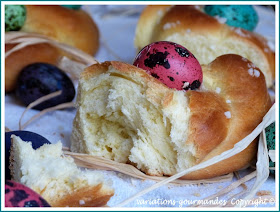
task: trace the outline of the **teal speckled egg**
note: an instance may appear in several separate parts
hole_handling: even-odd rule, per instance
[[[61,5],[62,7],[71,8],[69,9],[79,10],[81,7],[81,5]]]
[[[265,129],[266,135],[267,145],[268,151],[273,150],[275,150],[275,122],[271,124]],[[275,162],[273,162],[269,157],[269,166],[271,167],[275,167]],[[273,173],[274,173],[274,171],[270,171]]]
[[[5,5],[5,31],[16,31],[20,30],[22,26],[23,26],[26,19],[26,10],[25,6],[21,5]]]
[[[204,12],[213,17],[218,16],[226,19],[226,24],[230,26],[242,28],[251,31],[253,31],[257,25],[258,21],[258,16],[254,8],[250,5],[208,5],[204,7]]]

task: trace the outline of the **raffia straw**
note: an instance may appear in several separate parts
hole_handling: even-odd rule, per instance
[[[275,106],[274,104],[265,116],[264,116],[263,120],[253,131],[253,132],[237,143],[236,143],[232,149],[226,151],[221,154],[210,159],[185,170],[170,177],[151,186],[136,194],[124,201],[116,205],[115,207],[121,207],[129,203],[139,197],[159,187],[175,180],[189,173],[202,169],[219,162],[231,157],[237,154],[247,148],[250,144],[262,131],[264,129],[268,126],[273,122],[275,121]]]
[[[74,107],[74,103],[72,102],[67,102],[69,103],[64,103],[57,105],[53,107],[48,108],[43,110],[39,113],[35,115],[28,121],[23,125],[20,127],[23,129],[27,127],[25,126],[27,126],[33,121],[37,119],[47,113],[53,111],[63,109],[69,108],[73,108]]]
[[[236,172],[234,172],[235,175],[238,180],[241,179],[240,175],[237,170]],[[243,188],[243,189],[247,190],[247,188],[246,184],[242,183],[241,185]]]
[[[79,78],[81,71],[82,70],[83,70],[87,67],[86,65],[72,60],[65,56],[64,56],[58,61],[57,65],[60,69],[65,71],[65,72],[69,73],[70,77],[70,78],[75,79],[79,79]]]
[[[70,151],[70,148],[68,147],[63,146],[62,149],[64,151]]]
[[[41,43],[47,43],[62,50],[67,53],[73,57],[78,61],[88,66],[99,62],[92,56],[78,49],[68,45],[58,42],[47,37],[39,34],[34,33],[22,32],[6,32],[5,35],[5,44],[13,44],[20,43],[5,53],[5,58],[14,52],[19,50],[27,46],[36,44]]]
[[[24,116],[27,111],[28,111],[37,105],[45,101],[55,97],[61,95],[62,91],[60,90],[55,92],[54,92],[40,98],[29,104],[24,111],[21,116],[19,120],[19,130],[20,130],[24,129],[22,128],[22,124],[21,123]]]
[[[253,198],[262,184],[266,181],[269,176],[269,162],[267,146],[266,138],[265,129],[263,129],[259,139],[258,150],[258,157],[256,165],[257,174],[255,183],[254,184],[249,193],[249,194],[242,199],[246,200],[249,200]],[[243,201],[239,203],[241,204],[236,205],[236,207],[243,207],[245,203],[245,201]]]
[[[222,207],[233,207],[234,205],[232,203],[233,200],[239,199],[241,198],[237,198],[243,195],[248,191],[246,190],[244,190],[234,195],[227,200],[227,204]]]
[[[238,180],[234,182],[222,190],[217,193],[205,198],[205,199],[202,200],[206,200],[204,201],[209,200],[219,197],[220,197],[228,193],[238,187],[245,182],[246,182],[254,178],[255,176],[256,178],[256,171],[253,172]],[[196,204],[192,206],[196,207],[198,207],[201,205]],[[207,205],[202,205],[205,206]]]
[[[39,104],[43,102],[53,98],[57,96],[61,95],[62,91],[60,90],[58,91],[57,91],[42,97],[29,104],[24,111],[21,116],[19,122],[19,130],[22,130],[27,127],[30,123],[46,113],[49,112],[56,110],[63,109],[67,108],[74,107],[74,103],[71,102],[59,104],[59,105],[42,110],[41,112],[37,114],[32,117],[26,122],[23,124],[22,125],[22,120],[27,111],[28,111]]]
[[[79,166],[85,168],[96,169],[107,170],[116,171],[130,176],[133,177],[144,180],[152,180],[158,182],[163,180],[167,178],[168,177],[164,177],[150,176],[145,174],[133,166],[128,164],[120,163],[101,157],[89,155],[88,154],[76,153],[71,152],[64,149],[64,154],[73,158],[77,166]],[[174,184],[186,185],[188,184],[209,183],[219,182],[223,182],[232,180],[233,174],[230,174],[206,180],[185,180],[179,179],[172,182]]]
[[[227,204],[223,207],[231,207],[232,205],[231,203],[229,206],[229,202],[230,202],[235,199],[237,199],[237,197],[239,197],[243,195],[247,192],[248,188],[246,184],[244,183],[246,182],[242,183],[241,185],[243,188],[244,189],[240,192],[236,194],[235,194],[228,199],[227,202]],[[237,178],[237,179],[241,179],[241,178],[238,172],[235,172],[235,174]]]

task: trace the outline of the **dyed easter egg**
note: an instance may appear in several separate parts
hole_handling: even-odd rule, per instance
[[[251,31],[253,31],[257,25],[258,21],[258,17],[257,13],[254,8],[250,5],[208,5],[204,7],[204,11],[209,15],[214,17],[216,16],[220,17],[225,18],[226,22],[226,24],[230,26],[242,28]]]
[[[172,42],[164,41],[155,42],[144,47],[138,54],[134,60],[133,65],[145,70],[147,73],[156,78],[170,88],[174,88],[178,90],[193,90],[199,88],[202,82],[203,78],[202,69],[198,61],[193,54],[184,47],[178,44]]]
[[[5,31],[17,31],[21,29],[26,19],[26,10],[25,6],[21,5],[5,5]]]
[[[45,200],[37,193],[28,187],[22,184],[13,181],[7,180],[5,183],[5,206],[8,207],[50,207],[46,200]]]
[[[268,152],[270,155],[270,151],[275,151],[275,122],[271,124],[265,129],[266,137]],[[270,156],[269,155],[269,167],[273,168],[274,166],[275,168],[275,162],[271,160]],[[271,170],[272,173],[274,173],[274,170]]]
[[[16,93],[19,99],[26,105],[28,105],[41,97],[60,90],[63,92],[58,96],[43,102],[34,107],[34,109],[41,110],[58,105],[64,103],[69,102],[73,100],[75,96],[75,89],[73,83],[69,77],[62,70],[55,66],[50,64],[44,63],[35,63],[27,66],[22,70],[18,78],[16,90]]]

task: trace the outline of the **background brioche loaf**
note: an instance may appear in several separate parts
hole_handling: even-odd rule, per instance
[[[275,54],[269,47],[266,39],[255,33],[239,28],[230,27],[215,18],[210,16],[193,6],[167,6],[153,5],[151,6],[147,6],[143,11],[137,24],[135,39],[135,46],[139,50],[150,43],[157,41],[171,41],[183,45],[194,54],[201,64],[207,64],[212,61],[217,57],[224,54],[238,54],[252,61],[264,74],[268,88],[272,86],[275,78]]]
[[[219,154],[231,148],[239,141],[251,132],[261,121],[271,104],[262,72],[246,59],[238,55],[229,54],[221,56],[208,65],[202,65],[204,81],[199,91],[191,91],[186,92],[168,88],[158,80],[149,75],[143,70],[131,65],[120,62],[107,62],[90,66],[82,73],[79,83],[77,102],[77,112],[74,120],[71,141],[71,151],[106,157],[119,162],[130,163],[150,175],[172,175],[185,169]],[[247,165],[256,154],[256,143],[252,142],[250,146],[242,152],[226,160],[205,169],[184,176],[185,179],[199,179],[208,178],[228,173],[239,169]]]
[[[82,50],[87,53],[91,55],[95,54],[98,48],[99,44],[99,34],[97,26],[93,20],[85,11],[81,10],[74,10],[59,6],[37,5],[26,5],[27,15],[25,23],[20,31],[28,32],[37,33],[45,35],[58,41],[64,43]]]
[[[99,32],[97,26],[93,20],[85,11],[69,9],[61,6],[40,5],[26,5],[27,14],[25,23],[21,29],[22,32],[36,33],[44,35],[61,43],[77,48],[90,55],[94,55],[97,51],[99,46]],[[5,91],[13,91],[15,87],[15,83],[20,71],[27,65],[37,62],[44,62],[56,65],[59,60],[65,53],[51,45],[47,44],[33,44],[11,54],[5,60]],[[9,44],[5,45],[6,52],[15,45]]]
[[[12,134],[12,141],[10,161],[10,166],[12,179],[29,187],[39,194],[53,207],[66,207],[64,206],[74,207],[101,206],[105,205],[110,198],[114,193],[110,187],[109,183],[104,180],[102,174],[98,172],[78,169],[71,157],[63,156],[62,153],[62,145],[60,142],[56,144],[45,145],[36,150],[33,149],[30,142],[24,142],[18,137]]]

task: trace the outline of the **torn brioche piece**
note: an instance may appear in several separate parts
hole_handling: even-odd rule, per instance
[[[114,192],[109,182],[105,181],[101,173],[97,171],[87,170],[82,170],[78,168],[71,157],[63,155],[61,142],[54,144],[46,144],[35,150],[32,147],[31,142],[22,141],[20,137],[12,135],[12,140],[10,160],[10,167],[12,179],[29,187],[39,194],[53,207],[82,207],[105,206]]]
[[[100,156],[119,162],[132,164],[147,174],[159,176],[166,175],[173,175],[232,148],[239,141],[246,136],[259,124],[271,105],[263,74],[253,63],[238,55],[222,55],[208,65],[202,66],[204,80],[200,90],[179,91],[168,87],[148,74],[143,70],[131,65],[115,61],[92,65],[84,70],[80,78],[76,105],[77,111],[73,124],[71,140],[71,151]],[[256,156],[256,143],[252,141],[251,145],[240,153],[217,164],[184,176],[183,179],[204,179],[226,174],[244,167]]]

